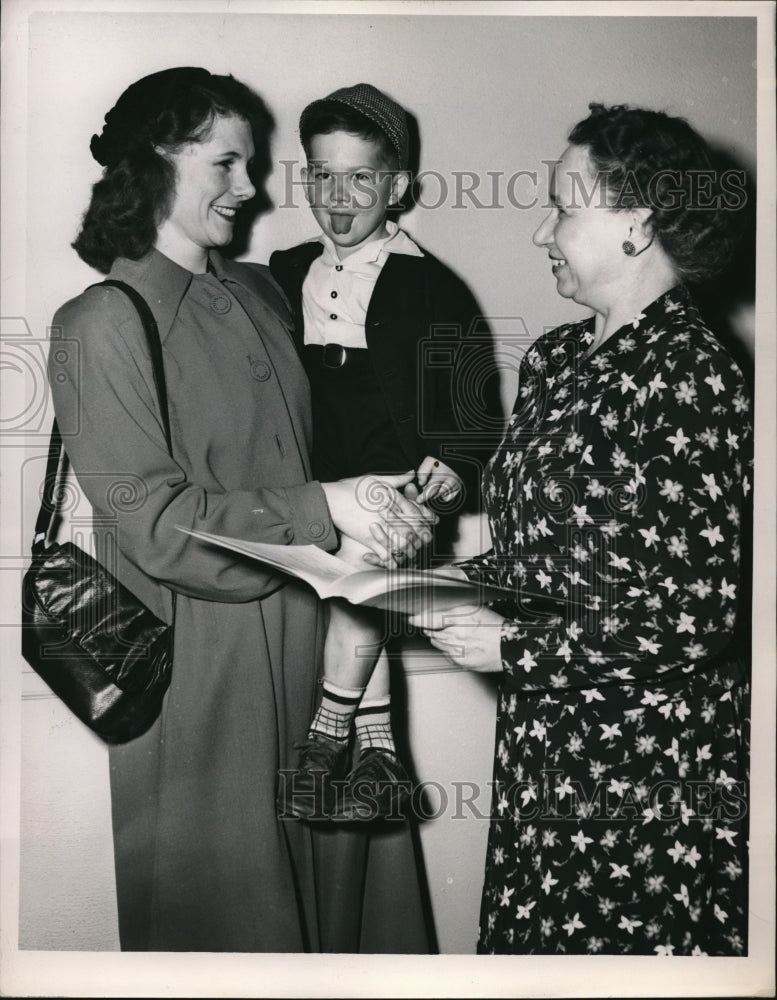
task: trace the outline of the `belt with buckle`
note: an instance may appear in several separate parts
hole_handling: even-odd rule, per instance
[[[349,349],[341,345],[333,343],[328,343],[324,345],[306,345],[305,350],[309,359],[319,366],[331,369],[338,369],[344,367],[348,361]]]

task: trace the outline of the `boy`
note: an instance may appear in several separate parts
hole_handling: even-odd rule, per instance
[[[320,481],[415,469],[419,504],[436,497],[449,502],[463,490],[458,471],[439,457],[445,441],[456,439],[451,365],[429,368],[420,379],[420,341],[431,337],[434,325],[456,328],[456,335],[467,334],[479,310],[468,289],[445,266],[417,246],[387,215],[401,200],[408,186],[408,125],[405,110],[373,86],[363,83],[338,90],[306,107],[300,117],[300,136],[308,162],[302,173],[307,196],[322,236],[271,256],[270,268],[292,304],[298,346],[311,382],[314,421],[313,472]],[[325,648],[322,698],[283,803],[284,810],[302,819],[326,815],[335,820],[367,820],[398,815],[409,793],[409,779],[397,755],[390,717],[389,669],[382,613],[333,601]],[[356,562],[364,557],[348,539],[337,554]],[[349,771],[349,745],[354,729],[359,752],[355,766]],[[339,783],[344,794],[335,796],[333,781]]]

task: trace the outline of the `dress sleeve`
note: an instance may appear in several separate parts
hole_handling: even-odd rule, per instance
[[[738,367],[722,352],[686,348],[665,356],[649,387],[643,389],[640,415],[620,442],[622,455],[628,446],[628,460],[623,466],[622,488],[608,496],[613,515],[594,524],[582,507],[558,514],[577,532],[581,548],[579,568],[592,562],[594,575],[574,580],[575,558],[567,560],[567,591],[562,612],[550,621],[529,623],[521,618],[505,619],[500,637],[503,666],[514,688],[533,690],[568,687],[591,689],[603,684],[651,682],[654,678],[700,669],[719,654],[732,639],[740,593],[740,533],[750,487],[752,434],[748,391]],[[527,572],[518,560],[513,570],[518,580]]]
[[[510,589],[515,593],[517,602],[525,606],[533,604],[549,608],[555,604],[564,604],[573,578],[568,567],[559,568],[558,563],[549,557],[542,565],[529,565],[513,555],[505,556],[492,547],[488,551],[455,563],[472,580],[488,585]],[[499,464],[509,466],[517,459],[523,443],[531,437],[531,431],[541,405],[537,400],[542,397],[538,387],[550,361],[550,350],[556,342],[558,331],[553,331],[534,343],[528,352],[522,358],[518,374],[518,392],[506,429],[507,433],[494,458]],[[538,531],[546,530],[540,521]]]
[[[500,586],[500,580],[499,571],[494,550],[492,547],[484,553],[461,560],[457,560],[454,565],[465,573],[470,580],[493,586]]]
[[[282,585],[279,577],[263,570],[260,564],[203,543],[177,530],[177,526],[253,540],[281,544],[315,544],[330,549],[336,548],[336,537],[321,484],[303,481],[292,486],[261,485],[260,472],[256,489],[215,491],[190,481],[184,469],[167,451],[150,362],[145,350],[141,353],[142,334],[138,319],[120,292],[94,287],[62,308],[54,318],[53,328],[62,333],[64,350],[52,341],[49,357],[49,374],[55,410],[74,472],[97,516],[115,524],[117,544],[122,554],[144,574],[187,596],[224,602],[244,602],[264,596]]]
[[[557,569],[550,557],[541,565],[528,565],[522,560],[514,556],[501,556],[493,548],[484,553],[455,563],[471,580],[487,585],[509,589],[514,593],[516,602],[526,603],[537,602],[547,608],[556,606],[560,609],[565,605],[570,592],[576,585],[580,574],[570,568]]]

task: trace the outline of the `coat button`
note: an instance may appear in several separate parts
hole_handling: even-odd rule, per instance
[[[220,295],[214,295],[210,301],[210,307],[213,312],[217,314],[225,314],[229,312],[231,308],[231,302],[226,296]]]
[[[269,379],[271,373],[269,365],[262,361],[256,360],[251,362],[250,368],[252,377],[258,381],[263,382]]]
[[[309,533],[312,538],[321,538],[325,532],[325,527],[323,523],[319,521],[314,521],[309,524]]]

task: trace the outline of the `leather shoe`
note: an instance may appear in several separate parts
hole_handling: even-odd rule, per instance
[[[315,735],[294,747],[300,751],[296,769],[281,770],[278,800],[279,817],[312,820],[328,820],[335,806],[336,786],[332,783],[337,782],[344,787],[349,764],[348,742],[330,739],[322,735]]]
[[[394,755],[378,748],[371,748],[364,751],[348,776],[343,795],[331,817],[334,822],[367,822],[379,820],[404,820],[406,816],[404,809],[410,797],[412,783],[404,767]]]

